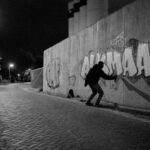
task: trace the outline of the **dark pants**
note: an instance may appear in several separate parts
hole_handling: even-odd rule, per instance
[[[99,93],[98,100],[97,98],[96,105],[100,105],[99,104],[104,94],[103,90],[102,89],[99,84],[89,84],[90,89],[91,87],[92,93],[89,98],[87,102],[87,103],[91,103],[91,101],[97,93]]]

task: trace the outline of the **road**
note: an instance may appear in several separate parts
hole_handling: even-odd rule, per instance
[[[94,107],[86,106],[81,103],[74,100],[67,99],[51,96],[33,91],[27,88],[28,85],[22,84],[11,84],[7,85],[1,85],[0,88],[0,150],[150,150],[150,123],[137,120],[129,117],[125,117],[104,109]]]

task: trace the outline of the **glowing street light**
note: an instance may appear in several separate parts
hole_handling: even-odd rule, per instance
[[[18,73],[17,75],[19,79],[20,75],[20,74]]]
[[[9,72],[9,78],[11,81],[11,72],[10,72],[12,67],[13,68],[14,68],[14,64],[12,63],[11,62],[8,66]]]

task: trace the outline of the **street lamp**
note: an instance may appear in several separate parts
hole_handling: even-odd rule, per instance
[[[19,79],[20,75],[20,74],[18,73],[17,75]]]
[[[14,68],[14,64],[12,63],[10,63],[8,67],[9,71],[9,78],[11,81],[11,71],[10,73],[11,68]]]

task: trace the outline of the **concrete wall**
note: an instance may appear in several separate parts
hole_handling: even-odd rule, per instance
[[[37,68],[39,69],[35,69],[31,71],[31,86],[34,88],[39,88],[39,89],[43,88],[43,68]]]
[[[77,34],[75,33],[79,32],[79,27],[80,21],[79,23],[80,19],[79,21],[79,15],[80,5],[79,7],[80,0],[73,0],[74,4],[74,18],[73,16],[74,22],[73,21],[74,25],[73,27],[75,28],[73,28],[74,32],[72,33]]]
[[[68,17],[69,15],[68,22],[68,32],[69,36],[72,36],[74,33],[74,15],[73,8],[74,10],[74,5],[73,1],[72,1],[68,3]]]
[[[111,81],[107,81],[103,79],[100,80],[100,84],[104,90],[105,94],[103,100],[118,104],[137,108],[146,109],[150,110],[150,46],[149,42],[150,36],[149,30],[150,26],[150,0],[137,0],[137,1],[116,12],[112,14],[106,18],[101,20],[95,24],[90,27],[83,30],[77,34],[48,49],[44,53],[44,70],[43,77],[44,81],[43,85],[44,91],[54,94],[61,95],[67,95],[69,89],[73,89],[76,96],[79,95],[86,98],[92,93],[89,87],[84,88],[84,79],[87,73],[92,66],[100,60],[104,61],[105,65],[103,70],[108,74],[116,73],[119,77],[118,82]]]
[[[98,21],[99,20],[107,16],[108,12],[108,0],[87,0],[87,27],[91,26],[92,25]]]
[[[86,20],[87,22],[87,6],[85,0],[80,0],[81,5],[79,11],[80,11],[79,16],[79,31],[80,31],[87,27]],[[82,1],[83,1],[83,2],[82,3]]]
[[[102,18],[106,17],[108,13],[108,0],[73,0],[68,3],[68,8],[69,16],[68,21],[69,29],[68,27],[69,36],[71,36],[82,30],[87,27],[91,26],[92,25]]]

